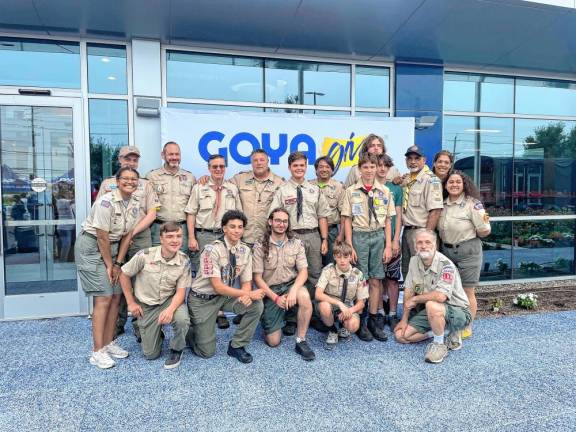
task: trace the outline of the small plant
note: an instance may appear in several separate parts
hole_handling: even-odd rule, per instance
[[[493,312],[499,312],[501,308],[502,308],[504,304],[503,300],[499,298],[494,298],[491,303],[491,307]]]
[[[526,309],[536,309],[537,305],[538,305],[537,301],[538,297],[535,293],[528,293],[526,294],[519,294],[514,298],[513,303],[519,307]]]
[[[508,270],[509,266],[505,261],[500,258],[498,259],[497,260],[496,265],[498,269],[501,273],[505,273]]]

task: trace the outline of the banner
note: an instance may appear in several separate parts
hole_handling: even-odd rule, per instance
[[[290,175],[287,162],[289,154],[294,151],[302,151],[307,155],[309,164],[307,178],[315,178],[314,163],[317,158],[327,154],[333,159],[335,166],[335,178],[343,181],[347,176],[349,168],[357,164],[361,141],[371,132],[384,137],[388,154],[392,157],[400,172],[405,172],[404,154],[407,148],[414,143],[414,118],[387,118],[328,116],[293,114],[251,113],[197,111],[174,108],[163,108],[161,115],[161,134],[162,142],[175,141],[180,145],[182,152],[182,167],[190,171],[197,177],[208,173],[206,160],[213,154],[220,154],[226,158],[228,167],[225,177],[229,178],[239,171],[250,170],[250,155],[253,150],[260,148],[266,150],[270,157],[270,166],[273,172],[287,179]]]

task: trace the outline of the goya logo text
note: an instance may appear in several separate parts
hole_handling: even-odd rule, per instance
[[[322,154],[329,156],[333,160],[335,167],[334,174],[338,171],[340,167],[348,167],[356,165],[362,141],[365,137],[363,136],[356,136],[353,131],[348,139],[343,139],[327,137],[324,139],[322,147]]]

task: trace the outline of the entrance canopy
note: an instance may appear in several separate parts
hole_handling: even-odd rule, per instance
[[[266,54],[309,55],[365,61],[417,61],[471,67],[477,69],[510,69],[554,73],[568,76],[576,72],[576,9],[518,0],[283,0],[279,1],[261,0],[100,0],[96,2],[89,0],[0,0],[0,32],[58,36],[100,38],[110,40],[129,40],[133,38],[153,38],[169,44],[202,47],[250,50]]]

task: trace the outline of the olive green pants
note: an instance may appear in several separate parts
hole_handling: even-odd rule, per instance
[[[158,319],[161,312],[168,308],[172,301],[172,297],[161,304],[152,306],[139,302],[138,303],[141,307],[143,311],[143,316],[138,320],[140,332],[142,339],[141,345],[143,353],[146,359],[151,360],[158,358],[161,353],[163,338],[162,340],[161,333],[162,325],[158,324]],[[190,325],[190,320],[186,306],[183,302],[174,312],[171,324],[173,329],[174,334],[170,341],[170,347],[172,350],[181,351],[186,347],[186,338]]]
[[[190,293],[188,297],[188,307],[191,323],[191,325],[187,339],[189,345],[195,354],[204,358],[210,358],[215,354],[216,348],[216,322],[218,311],[232,312],[244,315],[232,338],[231,344],[233,348],[245,347],[249,344],[253,337],[263,310],[263,304],[261,300],[253,301],[251,305],[247,307],[242,304],[234,297],[221,296],[217,296],[209,300],[201,299],[194,296]]]

